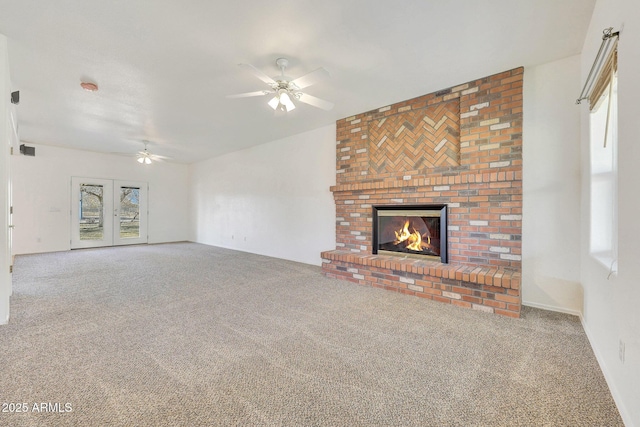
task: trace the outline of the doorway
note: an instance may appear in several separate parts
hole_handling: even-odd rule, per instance
[[[71,212],[71,249],[148,243],[147,228],[148,215],[147,202],[148,184],[144,182],[98,179],[92,178],[72,177]]]

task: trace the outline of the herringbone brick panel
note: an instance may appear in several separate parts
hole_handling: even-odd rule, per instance
[[[418,110],[407,111],[396,115],[370,121],[368,126],[370,173],[389,173],[438,167],[459,165],[459,103],[457,99],[430,107]]]

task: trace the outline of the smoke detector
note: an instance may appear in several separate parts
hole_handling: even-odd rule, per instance
[[[85,90],[90,92],[94,92],[98,91],[98,87],[97,84],[89,82],[81,82],[80,86]]]

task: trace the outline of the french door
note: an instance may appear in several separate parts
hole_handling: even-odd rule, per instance
[[[111,180],[76,177],[72,177],[71,212],[71,249],[110,246],[147,243],[147,198],[148,184],[143,182]]]

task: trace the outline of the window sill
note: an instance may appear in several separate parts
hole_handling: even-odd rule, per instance
[[[590,255],[608,271],[608,278],[617,276],[617,259],[611,251],[604,251],[600,252],[592,252]]]

